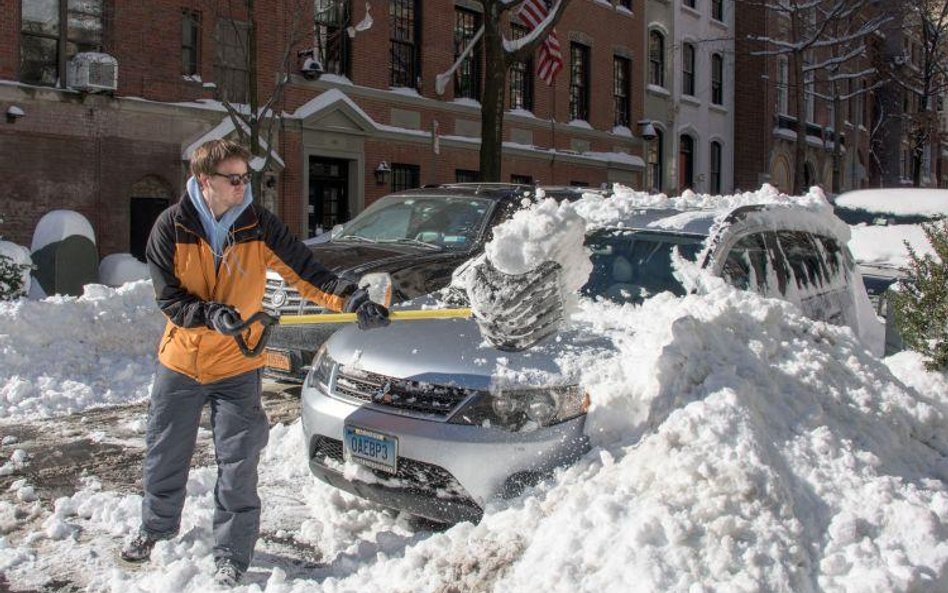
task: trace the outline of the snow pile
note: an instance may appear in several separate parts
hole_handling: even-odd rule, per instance
[[[150,278],[148,266],[129,253],[115,253],[104,257],[99,264],[98,273],[99,282],[107,286],[117,287],[127,283]]]
[[[155,304],[151,282],[141,281],[113,289],[100,285],[87,285],[83,297],[51,297],[41,301],[0,302],[0,418],[42,417],[74,412],[94,406],[123,403],[143,399],[148,395],[154,372],[156,345],[165,321]]]

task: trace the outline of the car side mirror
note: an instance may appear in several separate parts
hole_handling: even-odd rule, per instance
[[[344,228],[342,224],[338,224],[334,226],[333,226],[330,232],[330,239],[334,239],[339,236],[343,229]]]

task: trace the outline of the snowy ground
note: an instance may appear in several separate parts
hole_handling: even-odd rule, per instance
[[[866,353],[849,330],[806,320],[793,306],[717,285],[683,299],[660,294],[638,307],[582,301],[574,321],[616,343],[616,354],[605,361],[580,352],[569,363],[581,368],[593,402],[586,428],[596,447],[584,458],[518,499],[489,506],[481,523],[434,529],[327,487],[309,476],[298,420],[274,424],[261,467],[263,538],[242,590],[290,593],[307,591],[544,592],[948,592],[948,376],[925,371],[918,357],[908,352],[881,361]],[[98,287],[86,298],[0,304],[0,454],[0,479],[0,589],[176,592],[213,590],[210,528],[215,469],[202,457],[190,478],[181,536],[157,546],[151,563],[135,571],[117,560],[114,549],[138,527],[139,507],[134,452],[140,453],[146,399],[154,366],[153,345],[161,324],[147,282],[112,290]],[[33,472],[56,447],[28,451],[11,436],[26,431],[70,434],[126,452],[115,464],[131,466],[124,481],[114,467],[94,466],[71,485],[33,483]]]

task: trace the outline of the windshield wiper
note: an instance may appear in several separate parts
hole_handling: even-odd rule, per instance
[[[416,245],[439,251],[444,251],[443,247],[438,245],[417,239],[404,237],[406,238],[400,238],[381,240],[378,242],[383,243],[400,243]]]
[[[370,238],[357,235],[346,235],[335,238],[336,241],[348,240],[360,242],[377,243],[378,241]]]

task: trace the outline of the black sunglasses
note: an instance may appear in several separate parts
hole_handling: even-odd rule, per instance
[[[232,186],[245,185],[250,183],[251,177],[251,173],[239,174],[225,174],[214,172],[213,175],[227,178],[229,182]]]

